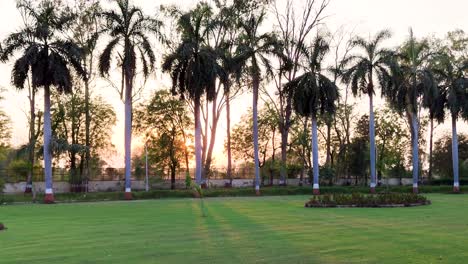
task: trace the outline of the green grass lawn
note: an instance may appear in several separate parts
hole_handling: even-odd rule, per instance
[[[359,209],[315,209],[302,207],[309,196],[295,196],[248,198],[213,198],[205,199],[207,217],[201,217],[199,200],[189,199],[171,199],[123,202],[80,203],[74,204],[0,206],[0,219],[9,229],[0,233],[0,263],[158,263],[468,263],[468,195],[430,194],[433,205],[413,208]]]

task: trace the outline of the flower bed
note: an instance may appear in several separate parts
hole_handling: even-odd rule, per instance
[[[354,194],[329,194],[314,196],[307,202],[305,203],[305,207],[327,208],[328,207],[405,207],[427,205],[431,203],[427,198],[421,195],[409,193],[393,193],[371,194],[352,193]]]

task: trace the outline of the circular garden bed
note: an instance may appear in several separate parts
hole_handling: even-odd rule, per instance
[[[337,208],[348,208],[357,207],[361,208],[365,207],[378,208],[408,207],[427,205],[431,204],[430,200],[423,196],[418,194],[406,193],[392,193],[370,194],[353,193],[355,194],[329,194],[313,196],[310,200],[305,203],[305,207],[320,208],[328,208],[332,207]]]

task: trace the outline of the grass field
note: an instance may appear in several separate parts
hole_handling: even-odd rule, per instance
[[[294,196],[251,198],[205,198],[206,217],[202,217],[199,200],[189,199],[170,199],[127,202],[78,203],[74,204],[0,206],[0,219],[9,229],[0,233],[0,263],[158,263],[468,263],[468,195],[430,194],[433,205],[413,208],[361,209],[314,209],[302,207],[309,196]]]

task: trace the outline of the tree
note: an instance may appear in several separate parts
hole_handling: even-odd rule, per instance
[[[9,144],[11,134],[10,119],[5,112],[1,109],[0,110],[0,148],[4,148],[10,145]],[[0,101],[4,99],[3,98],[0,94]]]
[[[277,141],[277,127],[278,117],[277,113],[273,108],[271,104],[267,104],[260,109],[258,123],[258,137],[259,147],[258,151],[259,161],[259,168],[263,168],[266,163],[270,160],[270,165],[274,165],[275,155],[277,148],[278,150]],[[248,112],[241,117],[241,121],[233,127],[232,138],[232,152],[235,159],[244,161],[245,163],[249,163],[255,156],[255,151],[253,143],[253,135],[251,132],[253,128],[253,124],[251,121],[252,111],[250,108]],[[273,168],[269,168],[270,172],[270,185],[273,181],[271,170]]]
[[[193,125],[193,121],[188,114],[189,110],[183,101],[173,98],[169,90],[161,90],[154,93],[152,99],[148,102],[138,106],[135,114],[136,120],[134,126],[135,130],[143,136],[148,146],[149,160],[159,168],[169,167],[171,174],[171,189],[175,189],[175,180],[176,170],[181,166],[179,165],[185,162],[186,172],[189,176],[189,160],[191,153],[188,146],[192,136],[186,132],[187,128]]]
[[[398,61],[398,65],[393,65],[394,70],[392,80],[383,92],[384,95],[388,98],[391,105],[400,112],[405,111],[410,126],[412,142],[413,192],[418,193],[419,162],[419,136],[420,132],[419,119],[420,108],[424,107],[429,97],[436,98],[438,93],[437,84],[434,79],[433,72],[427,63],[432,55],[429,49],[426,41],[418,42],[414,36],[412,30],[410,30],[410,35],[408,40],[400,49],[397,55]]]
[[[84,86],[85,118],[85,146],[84,179],[89,178],[91,162],[91,117],[90,108],[91,94],[90,87],[95,76],[95,66],[96,68],[95,56],[97,36],[98,32],[101,31],[102,25],[99,15],[102,10],[98,0],[75,0],[75,11],[78,15],[76,20],[72,27],[73,38],[82,49],[82,64],[87,76],[83,81]]]
[[[122,85],[120,93],[124,96],[125,112],[125,198],[129,200],[132,199],[131,188],[131,151],[132,129],[132,118],[133,88],[138,66],[141,67],[143,80],[146,80],[154,69],[156,58],[148,34],[155,34],[160,41],[162,38],[160,31],[161,22],[153,18],[144,15],[143,10],[138,7],[131,5],[128,0],[113,0],[118,5],[117,10],[113,10],[102,12],[101,15],[106,22],[106,26],[100,33],[107,33],[111,38],[102,52],[99,58],[99,72],[102,77],[108,76],[111,68],[113,54],[116,53],[119,58],[119,66],[121,69],[121,77]]]
[[[228,5],[226,0],[216,2],[219,11],[212,22],[211,26],[215,41],[216,49],[220,61],[220,65],[226,76],[222,83],[224,95],[224,102],[220,103],[220,110],[225,102],[226,112],[226,138],[227,166],[227,176],[230,180],[229,185],[232,185],[232,162],[231,139],[231,101],[242,92],[241,76],[241,67],[242,62],[237,59],[235,52],[236,43],[239,33],[238,20],[242,12],[242,8],[238,8],[235,3]],[[216,127],[213,121],[211,136],[212,140],[210,143],[211,150],[214,144],[214,137],[213,132]],[[213,120],[217,120],[216,113],[214,108],[216,104],[213,104]],[[209,163],[205,166],[209,169]]]
[[[183,99],[187,98],[193,102],[195,125],[195,150],[196,168],[195,179],[197,184],[202,185],[204,182],[202,178],[202,160],[201,137],[200,107],[203,94],[208,102],[215,99],[216,91],[216,80],[219,78],[224,78],[224,74],[217,61],[217,52],[205,43],[208,32],[206,19],[211,16],[212,9],[204,3],[200,3],[192,10],[182,13],[176,9],[173,13],[177,19],[177,25],[181,38],[179,43],[170,43],[177,47],[169,54],[165,56],[162,66],[163,71],[171,74],[172,84],[171,93],[178,94]]]
[[[376,111],[376,136],[377,160],[376,164],[377,170],[377,179],[381,180],[386,173],[390,174],[396,169],[400,169],[404,164],[405,159],[406,147],[408,145],[410,136],[406,133],[404,120],[393,109],[385,107]]]
[[[284,82],[289,82],[296,78],[302,69],[300,64],[303,57],[303,49],[309,39],[310,34],[326,17],[323,13],[331,1],[323,0],[319,1],[311,0],[306,0],[302,6],[291,0],[286,1],[274,1],[274,14],[279,32],[280,39],[283,44],[282,54],[285,56],[279,60],[278,74],[275,75],[275,84],[279,102],[276,108],[279,113],[279,128],[281,135],[281,172],[280,183],[286,184],[286,169],[288,140],[290,129],[292,125],[292,94],[284,89]],[[286,2],[285,7],[278,4],[283,4]]]
[[[74,17],[74,15],[62,10],[51,1],[43,0],[36,6],[20,2],[17,7],[25,12],[31,20],[30,27],[23,28],[16,32],[9,35],[4,42],[4,48],[0,58],[2,61],[6,61],[10,58],[18,51],[23,51],[23,54],[15,61],[12,72],[12,84],[19,89],[23,89],[30,73],[32,89],[42,87],[44,90],[44,161],[46,188],[45,203],[54,203],[52,183],[51,145],[52,133],[51,129],[50,102],[51,87],[55,87],[60,92],[71,93],[73,86],[71,71],[72,67],[80,77],[84,77],[85,73],[80,63],[81,57],[81,50],[76,44],[63,38],[63,34],[67,29]],[[31,40],[31,34],[35,37]]]
[[[373,78],[377,78],[383,91],[389,83],[387,82],[390,78],[390,74],[388,68],[391,64],[391,60],[388,55],[390,52],[386,49],[380,47],[382,41],[388,39],[391,35],[389,31],[384,30],[379,32],[370,40],[366,40],[361,37],[357,37],[353,42],[353,46],[360,48],[364,51],[364,55],[352,55],[345,59],[345,64],[350,63],[351,65],[342,76],[344,82],[351,85],[352,92],[355,96],[363,93],[369,95],[369,112],[370,160],[370,172],[371,178],[370,187],[371,193],[375,192],[376,182],[376,163],[375,130],[375,126],[373,105],[376,86]]]
[[[446,97],[445,102],[445,106],[448,110],[450,114],[452,123],[452,145],[453,177],[454,181],[453,192],[459,192],[459,167],[457,129],[457,120],[463,115],[464,119],[468,119],[468,109],[464,109],[468,103],[468,56],[466,56],[468,49],[468,37],[464,36],[464,32],[452,32],[449,36],[449,45],[445,48],[445,52],[438,56],[437,62],[434,71],[435,71],[440,82],[439,84],[443,92]]]
[[[444,136],[437,140],[434,145],[434,171],[436,175],[442,178],[448,179],[453,177],[454,171],[452,155],[452,137],[448,135],[444,135]],[[459,134],[458,137],[458,148],[459,154],[458,156],[460,164],[460,169],[462,173],[460,174],[462,178],[468,176],[468,157],[468,136],[465,134]],[[464,170],[465,174],[462,174]]]
[[[111,140],[112,129],[116,122],[116,114],[112,106],[104,101],[103,97],[90,97],[88,102],[82,85],[78,82],[74,93],[70,95],[64,95],[53,93],[52,97],[55,101],[52,105],[52,130],[56,140],[61,140],[66,146],[64,150],[67,155],[67,160],[70,170],[71,182],[75,188],[71,189],[78,192],[85,191],[84,185],[90,175],[86,171],[92,169],[97,169],[94,165],[98,164],[100,154],[104,151],[113,147]],[[88,133],[86,129],[87,115],[89,114],[90,121]],[[87,156],[88,151],[93,158],[88,161]],[[87,143],[87,132],[89,135],[89,140]]]
[[[308,62],[308,68],[306,73],[298,77],[292,81],[286,84],[286,88],[292,90],[293,96],[293,103],[295,111],[300,115],[310,117],[312,122],[312,145],[313,167],[313,189],[314,195],[320,194],[319,187],[319,170],[318,153],[317,116],[322,116],[326,113],[331,115],[336,111],[336,107],[335,103],[339,96],[338,87],[329,79],[321,73],[323,59],[329,49],[328,43],[321,37],[317,37],[314,41],[313,46],[305,51]]]
[[[278,39],[276,35],[271,33],[261,33],[260,29],[266,17],[265,6],[254,1],[253,3],[247,3],[247,8],[245,13],[239,22],[242,29],[239,37],[239,41],[236,52],[243,62],[244,67],[248,67],[249,77],[251,78],[253,97],[253,105],[252,109],[253,121],[254,166],[255,174],[255,188],[257,195],[260,195],[260,173],[258,152],[259,148],[258,139],[258,104],[259,90],[262,77],[262,64],[268,74],[272,75],[272,71],[270,62],[267,56],[274,56],[283,57],[282,50],[282,44]]]

